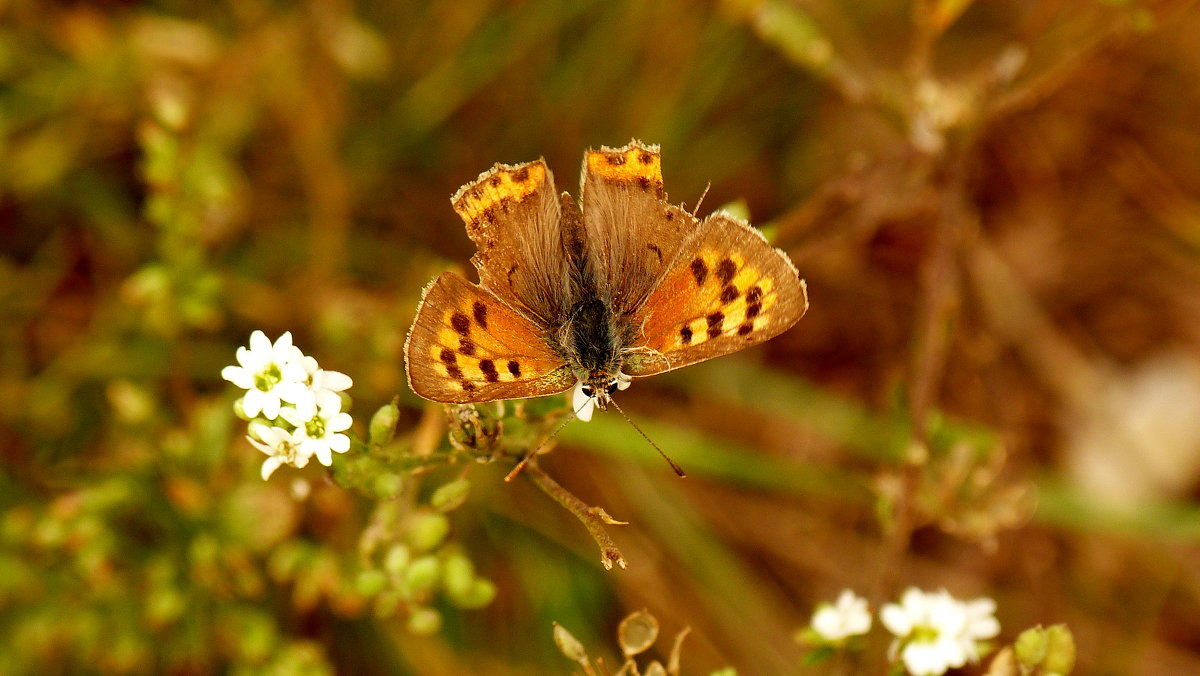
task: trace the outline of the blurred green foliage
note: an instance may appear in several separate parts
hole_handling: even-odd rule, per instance
[[[909,582],[996,597],[1005,628],[1068,622],[1088,673],[1184,673],[1197,670],[1197,438],[1170,421],[1194,417],[1200,202],[1200,67],[1194,2],[1023,2],[770,0],[352,2],[0,0],[0,673],[569,673],[551,629],[557,621],[591,649],[605,649],[623,617],[646,606],[671,636],[690,625],[682,672],[794,673],[802,668],[792,634],[815,605],[847,585],[879,601]],[[612,414],[568,427],[540,465],[574,493],[631,524],[611,529],[631,568],[604,573],[579,522],[524,479],[504,483],[513,456],[534,448],[564,413],[560,398],[445,411],[413,396],[402,374],[403,341],[422,287],[442,269],[465,267],[472,250],[446,198],[490,164],[545,157],[568,191],[583,148],[636,138],[660,145],[672,201],[741,204],[808,277],[814,308],[797,329],[755,351],[656,378],[623,393],[622,405],[692,476],[679,482],[635,432]],[[308,354],[353,378],[358,444],[332,467],[286,468],[265,484],[219,371],[257,328],[273,336],[290,329]],[[1178,352],[1166,373],[1140,367]],[[669,664],[670,646],[644,655]]]

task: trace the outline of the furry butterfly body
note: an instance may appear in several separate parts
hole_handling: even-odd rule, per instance
[[[603,409],[612,393],[627,386],[632,378],[647,376],[732,352],[768,339],[791,327],[807,310],[806,288],[789,259],[747,223],[721,211],[702,219],[666,201],[658,147],[634,141],[622,148],[604,148],[584,153],[580,200],[556,192],[552,174],[542,160],[516,165],[497,165],[460,189],[451,201],[479,252],[471,259],[481,279],[477,285],[447,271],[426,288],[405,348],[409,384],[418,395],[437,402],[462,403],[537,396],[567,391],[573,386]]]

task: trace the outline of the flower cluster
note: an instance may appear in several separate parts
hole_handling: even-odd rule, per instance
[[[994,616],[996,603],[987,597],[964,602],[954,598],[945,590],[929,593],[910,586],[902,595],[899,604],[886,604],[879,613],[881,621],[895,637],[891,650],[900,657],[909,673],[920,675],[941,675],[949,669],[964,666],[967,661],[975,662],[979,660],[981,643],[998,635],[1001,626]]]
[[[286,332],[272,344],[263,332],[256,330],[251,334],[249,347],[239,347],[236,356],[238,365],[224,367],[221,376],[247,392],[235,405],[250,422],[248,440],[267,456],[261,470],[264,481],[282,464],[303,468],[314,455],[325,467],[332,464],[332,453],[344,453],[350,448],[350,439],[344,432],[350,428],[352,421],[350,415],[342,411],[342,392],[352,386],[352,380],[342,373],[320,369],[315,359],[305,355],[293,345],[290,332]]]
[[[954,598],[947,591],[927,592],[910,587],[902,595],[899,603],[886,603],[879,614],[881,622],[895,637],[890,649],[891,659],[902,661],[905,671],[916,676],[939,676],[950,669],[964,666],[968,661],[976,662],[986,650],[986,642],[999,634],[1000,626],[994,615],[996,603],[987,597],[964,602]],[[844,590],[834,604],[823,604],[818,607],[805,634],[812,643],[829,648],[843,648],[849,638],[867,633],[872,625],[866,600],[856,596],[851,590]]]

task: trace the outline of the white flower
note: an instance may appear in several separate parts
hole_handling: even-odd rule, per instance
[[[893,659],[897,653],[909,673],[921,676],[937,676],[979,658],[979,642],[995,637],[999,633],[1000,625],[994,617],[995,604],[991,599],[983,598],[968,602],[960,602],[944,590],[928,593],[910,587],[902,596],[899,604],[886,604],[880,612],[880,619],[890,632],[897,636],[891,647]]]
[[[845,589],[840,594],[834,604],[823,603],[818,607],[811,620],[811,628],[823,638],[833,644],[854,636],[866,634],[871,627],[871,617],[866,599],[856,596],[852,590]]]
[[[243,410],[248,417],[256,417],[260,413],[266,418],[272,420],[278,417],[282,402],[289,402],[302,409],[315,408],[315,397],[305,383],[309,376],[298,358],[304,356],[293,346],[290,332],[285,332],[273,345],[262,331],[256,330],[251,335],[249,348],[239,346],[236,356],[239,366],[226,366],[221,373],[222,377],[247,391],[243,398]]]
[[[284,407],[280,413],[284,419],[296,427],[296,432],[301,440],[299,447],[300,452],[310,457],[315,455],[322,465],[330,466],[332,462],[332,452],[345,453],[350,447],[351,443],[348,435],[343,434],[353,423],[350,415],[340,411],[340,398],[337,407],[323,407],[310,417],[303,417],[302,412],[292,407]]]
[[[305,438],[300,430],[289,430],[275,426],[269,427],[260,423],[250,423],[251,435],[247,436],[250,443],[268,456],[261,466],[261,477],[266,481],[280,465],[286,464],[301,468],[307,465],[309,456],[300,448]]]

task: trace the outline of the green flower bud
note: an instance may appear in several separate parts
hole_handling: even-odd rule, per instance
[[[1076,649],[1073,634],[1065,624],[1057,624],[1046,629],[1047,647],[1045,657],[1042,663],[1043,671],[1047,673],[1064,674],[1070,673],[1075,665]]]
[[[399,416],[399,408],[394,398],[392,402],[379,408],[373,415],[369,424],[369,436],[370,444],[378,446],[387,444],[393,439]]]
[[[441,545],[448,535],[450,530],[449,520],[443,514],[426,512],[415,514],[409,524],[409,542],[419,551],[429,551]]]
[[[489,580],[481,578],[475,578],[465,592],[452,597],[453,602],[459,607],[465,609],[477,609],[489,605],[495,597],[497,590],[496,585]]]
[[[386,574],[382,571],[374,569],[362,570],[356,578],[356,589],[359,594],[368,597],[372,597],[383,591],[388,582]]]
[[[446,557],[443,563],[443,585],[450,597],[456,601],[469,593],[476,579],[473,565],[469,558],[462,554],[456,552]]]
[[[1021,632],[1013,645],[1015,654],[1022,668],[1032,670],[1041,664],[1046,655],[1048,642],[1045,630],[1040,625]]]
[[[405,573],[405,584],[410,594],[417,595],[428,591],[436,585],[441,571],[441,564],[437,557],[432,555],[426,555],[415,560],[411,563]]]
[[[411,558],[411,554],[409,549],[406,545],[400,544],[396,544],[389,548],[384,558],[384,569],[388,574],[399,577],[408,568]]]
[[[376,496],[382,499],[388,499],[396,497],[402,492],[404,483],[403,477],[395,474],[385,473],[376,477],[373,483],[373,489]]]
[[[426,636],[434,634],[440,630],[442,623],[442,618],[440,613],[435,609],[424,607],[417,607],[412,610],[408,619],[407,628],[413,633],[419,635]]]
[[[439,511],[444,513],[452,511],[462,505],[469,495],[470,483],[467,479],[463,478],[445,484],[436,489],[431,498],[431,505]]]

